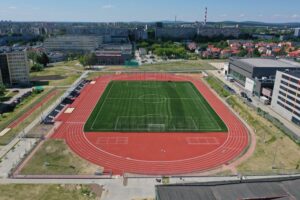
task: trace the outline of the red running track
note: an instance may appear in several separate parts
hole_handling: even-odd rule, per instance
[[[202,81],[183,76],[170,74],[123,74],[119,75],[111,75],[103,76],[97,79],[95,84],[90,84],[85,87],[81,94],[70,107],[76,108],[72,114],[61,114],[57,120],[63,122],[53,135],[52,138],[57,138],[64,139],[71,149],[77,154],[83,158],[108,170],[116,174],[130,173],[152,175],[166,175],[183,174],[214,169],[239,157],[247,148],[249,141],[248,131],[244,125]],[[108,83],[113,80],[144,80],[175,81],[189,81],[193,83],[228,127],[228,133],[116,133],[84,133],[83,129],[84,125],[97,103]]]

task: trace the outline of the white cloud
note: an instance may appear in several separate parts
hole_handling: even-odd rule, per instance
[[[239,17],[241,18],[243,18],[247,15],[243,14],[240,14]]]
[[[16,9],[18,8],[14,6],[10,6],[7,8],[12,9]]]
[[[300,18],[300,15],[296,14],[294,14],[290,17],[295,19],[296,18]]]
[[[108,4],[107,5],[103,5],[102,8],[103,9],[111,9],[115,7],[114,5]]]

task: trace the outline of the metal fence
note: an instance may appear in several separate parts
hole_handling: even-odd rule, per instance
[[[300,144],[300,136],[298,135],[294,132],[288,128],[279,120],[268,113],[258,108],[249,102],[243,99],[244,103],[251,108],[255,110],[256,110],[257,114],[261,116],[271,122],[275,126],[288,136],[297,143]]]

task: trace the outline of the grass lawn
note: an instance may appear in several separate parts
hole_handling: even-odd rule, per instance
[[[216,68],[209,64],[210,63],[208,62],[212,60],[182,60],[184,61],[171,61],[159,63],[142,65],[136,68],[135,67],[115,66],[109,67],[104,70],[107,71],[160,71],[164,72],[173,71],[189,71],[210,70],[216,70]]]
[[[81,74],[84,70],[84,68],[78,65],[78,61],[71,61],[67,62],[64,62],[53,65],[55,66],[50,66],[39,72],[31,72],[30,74],[32,81],[33,79],[35,85],[39,85],[60,86],[67,86],[72,84],[76,79],[80,77]]]
[[[205,79],[210,86],[211,87],[222,97],[226,97],[230,96],[230,92],[228,92],[228,91],[224,89],[224,83],[220,80],[212,76],[210,76],[206,78]]]
[[[229,103],[240,116],[247,121],[248,124],[256,131],[257,145],[254,154],[246,161],[239,166],[238,167],[238,171],[242,173],[255,172],[263,172],[267,173],[270,172],[274,172],[285,171],[282,169],[293,170],[300,170],[300,146],[298,145],[287,136],[270,122],[262,117],[258,115],[256,111],[251,109],[246,105],[242,101],[236,97],[230,97],[228,100]],[[276,167],[275,171],[272,167]]]
[[[226,126],[220,118],[214,111],[192,83],[188,82],[170,82],[148,81],[113,81],[108,86],[85,125],[85,131],[90,132],[96,131],[101,132],[119,131],[124,132],[211,132],[227,132]]]
[[[92,164],[82,159],[70,151],[68,147],[63,140],[54,140],[50,139],[43,144],[25,166],[21,171],[20,174],[25,175],[45,175],[43,174],[50,175],[93,175],[100,167]]]
[[[48,95],[51,90],[47,91],[49,92],[46,92],[39,94],[35,96],[33,101],[31,100],[27,102],[22,102],[22,105],[24,105],[24,109],[22,106],[22,110],[19,111],[18,109],[13,112],[7,114],[10,114],[9,117],[5,118],[7,120],[4,120],[0,123],[3,128],[5,127],[15,120],[34,106]],[[41,109],[39,108],[32,113],[22,122],[16,127],[11,130],[6,134],[5,135],[0,137],[0,145],[5,145],[9,143],[24,127],[26,127],[33,121],[41,114]],[[64,92],[64,90],[60,90],[58,93],[44,104],[43,105],[43,111],[47,108],[59,98]]]
[[[59,199],[68,200],[89,200],[96,199],[97,196],[93,193],[90,185],[59,185],[37,184],[8,184],[6,185],[0,185],[0,200],[10,200],[14,199],[19,200],[19,199],[26,200],[34,200],[32,199],[41,200],[55,200]]]

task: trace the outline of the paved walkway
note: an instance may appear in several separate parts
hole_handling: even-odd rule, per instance
[[[135,198],[144,198],[155,197],[155,185],[162,184],[157,182],[155,178],[131,178],[126,181],[121,177],[116,177],[113,179],[100,179],[96,180],[86,179],[0,179],[0,184],[96,184],[104,186],[104,191],[102,195],[101,200],[131,200]],[[196,183],[213,182],[236,181],[241,181],[241,177],[235,176],[230,177],[197,177],[183,178],[177,177],[168,179],[170,184],[183,183]],[[260,176],[246,177],[242,177],[243,180],[268,179],[273,178],[300,178],[300,175],[293,175],[291,176]]]
[[[7,177],[11,170],[13,168],[18,164],[20,159],[24,158],[24,157],[29,150],[34,146],[35,142],[37,142],[37,139],[21,139],[14,147],[14,148],[7,153],[2,159],[2,161],[0,164],[0,178],[5,177]]]

